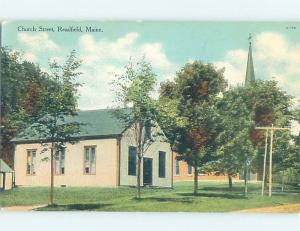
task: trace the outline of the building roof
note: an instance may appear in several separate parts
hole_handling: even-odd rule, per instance
[[[249,86],[253,84],[254,84],[255,80],[254,66],[253,62],[252,53],[252,47],[251,42],[250,40],[249,46],[248,59],[247,64],[246,75],[245,82],[245,86]]]
[[[8,173],[13,172],[13,171],[1,158],[0,161],[0,172],[3,172]]]
[[[65,123],[76,122],[80,124],[80,133],[73,135],[73,137],[88,138],[96,138],[115,137],[121,135],[126,128],[126,124],[119,120],[113,113],[117,109],[98,109],[100,110],[78,111],[77,115],[72,117],[68,117],[65,119]],[[12,142],[21,143],[31,142],[40,140],[45,138],[39,137],[39,134],[33,131],[32,126],[27,128],[16,137],[12,139]]]

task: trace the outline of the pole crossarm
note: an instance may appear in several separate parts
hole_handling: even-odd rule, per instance
[[[262,190],[262,195],[264,195],[265,174],[266,168],[266,160],[268,141],[268,134],[270,130],[270,142],[269,161],[269,197],[273,196],[272,195],[272,164],[273,146],[274,132],[278,130],[283,131],[287,131],[291,129],[289,128],[285,128],[275,127],[274,128],[273,123],[271,127],[255,127],[255,129],[260,130],[265,130],[265,145],[264,162],[263,171]]]

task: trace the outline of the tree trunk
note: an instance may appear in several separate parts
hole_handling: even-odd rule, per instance
[[[244,190],[245,196],[247,196],[248,190],[248,173],[247,175],[248,171],[247,172],[248,168],[246,167],[244,171],[244,186],[245,186]]]
[[[51,151],[51,155],[50,159],[51,163],[51,171],[50,169],[51,181],[50,189],[49,198],[49,205],[53,205],[53,201],[54,189],[54,154],[56,150],[55,149],[55,143],[52,143]]]
[[[139,199],[141,198],[141,194],[140,190],[141,186],[141,164],[142,158],[140,157],[138,157],[138,161],[137,172],[137,193],[136,198]]]
[[[6,172],[1,173],[3,174],[3,180],[2,184],[3,182],[3,188],[2,186],[3,192],[5,190],[6,182]]]
[[[284,189],[284,171],[282,174],[282,181],[281,190],[283,193]]]
[[[228,178],[229,188],[231,190],[233,185],[232,184],[232,176],[228,174]]]
[[[194,165],[194,195],[197,195],[198,193],[198,167],[197,166],[195,167]]]

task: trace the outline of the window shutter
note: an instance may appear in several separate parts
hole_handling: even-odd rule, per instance
[[[130,146],[129,145],[128,156],[128,175],[132,175],[135,176],[136,174],[136,164],[137,152],[136,147]]]
[[[166,153],[161,151],[159,151],[159,176],[160,178],[164,178],[165,176],[165,167],[166,157]]]

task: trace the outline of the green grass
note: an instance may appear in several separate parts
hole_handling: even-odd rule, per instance
[[[278,187],[274,187],[273,197],[261,197],[260,192],[260,184],[249,184],[249,193],[246,198],[243,194],[243,183],[235,183],[231,192],[228,188],[227,183],[203,182],[199,181],[199,195],[195,196],[192,194],[193,186],[192,182],[179,182],[174,185],[174,189],[152,188],[142,188],[142,199],[135,199],[135,188],[126,187],[114,188],[77,188],[73,187],[61,188],[55,188],[55,206],[47,206],[38,210],[54,211],[77,210],[104,211],[148,211],[173,212],[177,211],[204,212],[223,212],[241,210],[249,208],[254,208],[280,205],[290,203],[300,203],[300,187],[289,187],[283,194]],[[30,205],[47,204],[49,188],[39,187],[33,188],[17,188],[11,191],[0,192],[0,207],[20,205]]]

